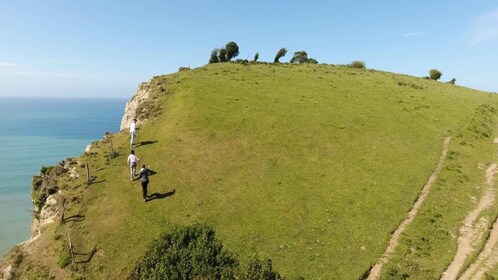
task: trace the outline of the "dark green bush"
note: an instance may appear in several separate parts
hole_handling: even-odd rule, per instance
[[[177,227],[171,232],[166,233],[153,243],[149,250],[142,258],[136,268],[132,279],[192,279],[196,278],[217,279],[234,279],[238,262],[228,250],[224,249],[220,241],[217,240],[213,229],[205,225],[195,224],[195,225],[184,227]]]
[[[241,275],[241,279],[254,280],[278,280],[283,279],[279,273],[273,270],[272,262],[269,258],[264,262],[258,259],[253,259],[249,264],[245,273]]]
[[[54,166],[42,166],[41,171],[40,169],[40,173],[44,175],[48,175],[49,174],[52,169],[53,171]]]
[[[161,235],[160,238],[153,242],[146,253],[139,261],[129,279],[225,279],[258,280],[273,280],[286,279],[277,272],[273,270],[272,261],[268,258],[264,263],[258,259],[252,260],[244,270],[240,265],[238,261],[231,252],[224,248],[221,242],[216,238],[214,229],[204,224],[196,224],[189,226],[177,227],[172,230]]]
[[[441,78],[442,74],[443,73],[436,69],[431,69],[429,72],[429,76],[431,80],[437,80]]]
[[[259,52],[256,52],[256,53],[253,60],[255,62],[257,62],[259,58]]]
[[[348,66],[352,68],[363,69],[367,68],[366,67],[364,62],[363,61],[359,61],[358,60],[351,62]]]

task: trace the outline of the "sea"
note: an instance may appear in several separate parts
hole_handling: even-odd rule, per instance
[[[30,238],[30,228],[32,216],[31,189],[31,177],[39,174],[42,166],[51,166],[68,157],[76,157],[83,153],[87,145],[93,141],[101,139],[106,132],[118,132],[127,99],[121,98],[56,98],[0,97],[0,257],[8,252],[11,247]]]

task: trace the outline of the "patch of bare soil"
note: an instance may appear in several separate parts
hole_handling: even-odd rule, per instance
[[[424,186],[412,208],[409,212],[407,217],[395,231],[390,239],[389,244],[386,250],[369,272],[367,279],[378,279],[383,265],[387,262],[389,255],[393,253],[398,243],[399,238],[409,224],[411,224],[417,214],[419,209],[425,200],[429,192],[432,185],[435,181],[441,170],[446,157],[451,137],[447,137],[444,139],[443,148],[441,154],[435,169]]]
[[[488,222],[483,218],[476,223],[477,218],[481,212],[492,206],[495,200],[494,181],[494,175],[497,169],[497,164],[491,164],[486,171],[486,190],[475,209],[471,211],[465,219],[461,228],[460,229],[460,235],[457,240],[457,252],[453,260],[441,277],[442,280],[451,279],[456,279],[458,276],[460,271],[463,267],[465,261],[470,254],[475,251],[475,243],[479,241],[483,234],[487,229],[483,228],[482,225]],[[470,268],[467,272],[471,273]],[[481,279],[479,278],[471,278],[474,279]]]

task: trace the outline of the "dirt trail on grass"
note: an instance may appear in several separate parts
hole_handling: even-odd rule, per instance
[[[382,267],[387,262],[389,255],[393,253],[398,243],[399,238],[409,224],[411,224],[417,214],[419,209],[425,200],[429,192],[432,185],[435,181],[441,170],[446,157],[451,137],[447,137],[444,139],[443,148],[441,154],[435,169],[424,186],[415,203],[410,211],[409,210],[408,216],[395,231],[390,239],[389,244],[386,250],[369,272],[367,279],[373,280],[379,278]]]
[[[475,209],[467,216],[461,229],[460,228],[461,235],[458,239],[458,247],[456,256],[441,279],[455,279],[463,265],[466,258],[474,249],[471,243],[480,236],[479,228],[473,224],[480,212],[491,206],[495,202],[494,180],[495,182],[494,175],[497,170],[497,164],[492,164],[486,171],[486,180],[487,188],[476,209]],[[492,268],[498,261],[498,252],[493,252],[493,249],[498,241],[498,218],[494,223],[489,238],[486,242],[483,249],[476,260],[465,272],[460,279],[481,279],[485,272]]]
[[[497,164],[491,164],[486,171],[486,190],[484,194],[481,198],[476,208],[470,212],[464,220],[463,225],[460,229],[460,235],[457,241],[457,252],[452,262],[442,276],[440,280],[456,279],[466,260],[470,253],[472,253],[475,249],[473,245],[478,240],[481,235],[482,229],[480,229],[480,223],[475,223],[480,213],[493,205],[495,199],[494,184],[494,175],[497,168]]]

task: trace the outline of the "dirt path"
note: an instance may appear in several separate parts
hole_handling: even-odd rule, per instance
[[[460,235],[457,241],[457,252],[452,262],[442,276],[440,280],[456,279],[466,260],[469,254],[475,250],[473,244],[478,241],[481,235],[482,229],[480,229],[482,223],[476,223],[477,218],[481,212],[492,206],[495,200],[494,183],[494,174],[497,168],[497,164],[491,164],[486,171],[486,183],[487,187],[476,208],[470,212],[464,220],[463,225],[460,229]]]
[[[411,224],[417,214],[419,209],[426,198],[432,185],[435,181],[441,170],[446,157],[451,137],[446,137],[444,140],[443,148],[439,159],[435,169],[424,186],[412,208],[408,214],[408,216],[395,231],[390,239],[389,244],[386,250],[369,272],[367,279],[373,280],[379,278],[382,267],[387,262],[389,255],[393,253],[398,243],[399,238],[409,224]]]
[[[495,200],[494,181],[494,175],[497,170],[497,164],[492,164],[486,171],[486,180],[487,188],[485,194],[481,199],[478,206],[466,218],[460,231],[462,235],[458,239],[458,248],[457,253],[452,263],[443,276],[442,279],[455,279],[468,254],[474,250],[471,242],[480,236],[480,234],[477,227],[472,225],[479,213],[492,205]],[[498,262],[498,252],[493,252],[494,247],[498,241],[498,218],[494,223],[488,240],[487,240],[483,250],[479,255],[475,263],[471,264],[460,279],[481,279],[485,272]]]

